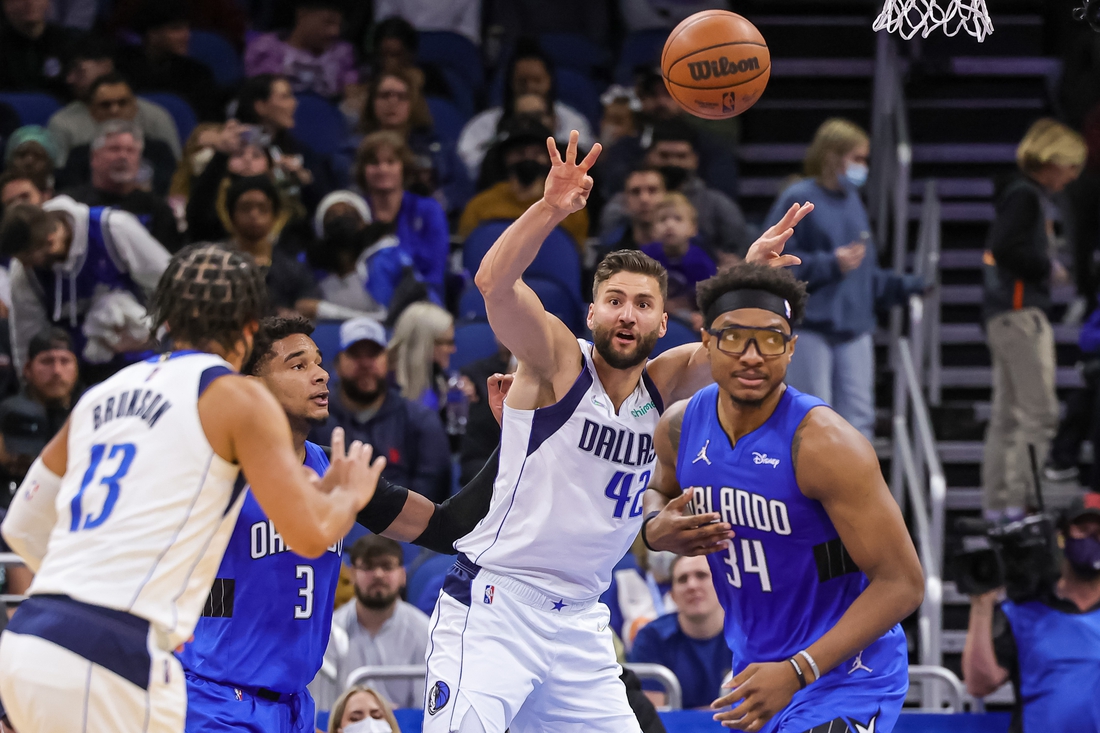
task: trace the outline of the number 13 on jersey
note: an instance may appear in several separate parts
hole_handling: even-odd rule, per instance
[[[96,528],[103,524],[111,514],[119,497],[120,489],[119,482],[128,472],[136,454],[136,446],[131,443],[111,445],[96,444],[91,447],[90,463],[83,477],[80,488],[71,501],[70,507],[72,516],[70,530],[74,532]],[[85,514],[84,502],[87,492],[90,488],[105,458],[109,466],[103,473],[110,471],[111,462],[117,459],[113,472],[101,478],[95,487],[101,486],[106,487],[106,493],[98,514],[89,511]]]

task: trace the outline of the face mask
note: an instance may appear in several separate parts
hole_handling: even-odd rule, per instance
[[[1065,556],[1077,575],[1083,579],[1088,580],[1100,577],[1100,539],[1094,537],[1072,538],[1066,537],[1064,551]]]
[[[513,164],[508,168],[510,175],[514,176],[521,186],[528,187],[541,177],[545,177],[549,172],[549,166],[539,161],[531,160],[522,160]]]
[[[384,719],[377,719],[369,717],[343,727],[343,733],[391,733],[392,729],[389,723]]]
[[[689,176],[690,172],[688,169],[678,166],[662,166],[658,169],[665,180],[666,187],[670,192],[678,189],[685,183]]]
[[[846,167],[844,175],[848,182],[856,188],[860,188],[866,184],[869,172],[868,166],[856,163],[849,163]]]

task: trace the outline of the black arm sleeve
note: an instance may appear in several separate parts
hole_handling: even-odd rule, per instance
[[[402,511],[407,500],[409,489],[396,485],[381,477],[374,494],[369,502],[359,513],[357,517],[358,523],[367,528],[371,533],[380,534],[387,529]]]
[[[499,464],[499,446],[492,454],[478,474],[456,494],[437,506],[424,532],[414,540],[414,544],[442,554],[455,554],[454,542],[469,533],[488,512]]]

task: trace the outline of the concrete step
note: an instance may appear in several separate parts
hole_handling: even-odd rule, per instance
[[[935,180],[937,194],[941,199],[962,198],[978,199],[983,198],[992,198],[994,194],[994,182],[988,178],[919,178],[912,181],[910,187],[911,195],[918,200],[923,200],[925,188],[928,180]]]
[[[819,77],[842,78],[872,78],[874,73],[874,60],[870,58],[773,58],[771,72],[773,77]]]
[[[995,217],[995,205],[990,202],[974,202],[942,201],[940,205],[941,221],[946,222],[991,222]],[[918,202],[911,202],[908,209],[909,219],[914,222],[921,218],[922,204]]]
[[[979,323],[954,323],[952,324],[941,324],[940,331],[940,341],[942,345],[953,344],[970,344],[985,343],[986,337]],[[1061,344],[1076,344],[1078,339],[1079,326],[1054,323],[1052,327],[1056,343]]]
[[[992,368],[986,366],[942,367],[941,374],[941,380],[943,388],[992,388]],[[1056,374],[1056,387],[1061,388],[1078,388],[1084,386],[1080,373],[1074,366],[1057,367]]]
[[[941,302],[948,305],[970,305],[981,304],[983,299],[982,285],[943,285],[941,289]],[[1072,302],[1076,293],[1073,285],[1054,286],[1051,293],[1052,301],[1055,305],[1065,305]]]
[[[1034,76],[1055,79],[1062,73],[1062,59],[1040,56],[1035,57],[1021,56],[1007,56],[973,57],[957,56],[951,59],[949,67],[952,73],[959,76],[996,76],[1019,77]]]
[[[1017,145],[1013,143],[946,143],[924,144],[913,144],[913,163],[987,163],[1010,164],[1015,162],[1015,153]],[[762,163],[799,163],[804,159],[807,143],[750,143],[739,146],[738,152],[741,159],[747,162]]]

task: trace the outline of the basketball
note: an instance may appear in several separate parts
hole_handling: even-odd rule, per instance
[[[663,50],[661,60],[662,74],[669,93],[683,109],[699,117],[709,119],[723,119],[736,116],[747,110],[761,97],[770,77],[770,54],[764,38],[752,23],[740,15],[724,10],[707,10],[694,14],[683,21],[670,33]]]

